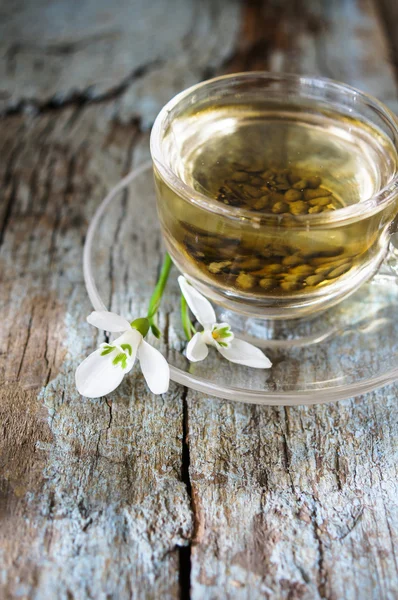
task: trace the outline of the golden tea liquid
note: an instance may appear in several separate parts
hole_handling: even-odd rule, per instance
[[[230,295],[280,298],[305,294],[335,286],[340,280],[355,277],[361,269],[380,260],[385,247],[386,224],[393,218],[394,206],[363,219],[335,221],[328,218],[341,208],[367,200],[388,184],[396,170],[397,157],[393,145],[381,131],[362,121],[318,108],[312,110],[257,104],[248,105],[230,104],[191,110],[171,123],[163,141],[173,172],[184,182],[210,199],[213,208],[210,213],[195,203],[189,203],[157,176],[159,212],[169,250],[183,271],[217,285]],[[238,210],[234,218],[226,218],[224,212],[226,207],[250,211],[250,218]]]

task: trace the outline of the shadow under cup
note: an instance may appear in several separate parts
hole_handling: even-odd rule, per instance
[[[158,213],[167,249],[180,271],[189,277],[197,288],[218,304],[244,315],[269,319],[302,317],[329,308],[353,292],[377,271],[388,249],[390,233],[398,210],[397,170],[398,124],[394,115],[378,101],[352,88],[329,80],[262,73],[250,73],[222,77],[199,84],[179,94],[164,107],[156,119],[151,136],[151,151],[154,167]]]

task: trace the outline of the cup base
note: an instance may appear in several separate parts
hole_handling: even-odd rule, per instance
[[[185,275],[194,286],[206,297],[220,307],[238,315],[265,321],[272,320],[293,320],[317,316],[344,300],[357,291],[361,285],[372,278],[378,270],[385,255],[385,250],[364,268],[358,271],[355,275],[344,280],[327,294],[283,297],[264,297],[260,299],[246,295],[237,295],[232,292],[220,292],[211,285],[207,285],[193,276],[186,274],[184,268],[176,258],[171,247],[166,242],[167,248],[174,263],[180,272]]]

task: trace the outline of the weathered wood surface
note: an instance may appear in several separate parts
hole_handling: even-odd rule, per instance
[[[73,383],[75,365],[102,339],[84,321],[90,307],[82,281],[81,255],[87,224],[104,193],[132,166],[148,155],[146,130],[163,103],[177,91],[212,74],[249,69],[287,70],[332,76],[371,91],[397,111],[398,96],[392,57],[396,56],[397,15],[393,3],[366,0],[254,1],[245,3],[186,0],[78,3],[41,1],[4,3],[1,8],[0,110],[2,199],[0,205],[1,283],[0,375],[1,389],[0,597],[45,599],[130,598],[258,599],[393,599],[398,597],[397,385],[335,405],[291,409],[248,406],[211,399],[175,386],[161,399],[149,394],[138,370],[110,398],[94,401],[80,399]],[[129,311],[131,298],[137,310],[145,305],[161,259],[155,242],[141,239],[140,256],[148,270],[145,286],[133,281],[120,285],[120,271],[110,266],[109,306],[114,310]],[[167,312],[174,309],[166,301],[160,323],[167,329]]]

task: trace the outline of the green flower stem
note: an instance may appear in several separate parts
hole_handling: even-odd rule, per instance
[[[196,332],[196,330],[189,316],[189,311],[187,303],[183,295],[181,295],[181,317],[183,329],[188,342]]]
[[[159,278],[156,285],[153,293],[150,300],[147,316],[152,332],[157,338],[161,338],[161,333],[156,324],[156,315],[158,311],[163,293],[167,282],[172,265],[171,259],[168,253],[166,253],[163,263]]]

